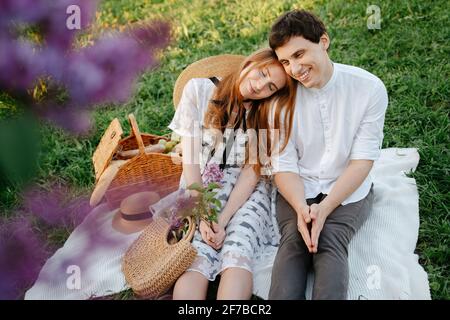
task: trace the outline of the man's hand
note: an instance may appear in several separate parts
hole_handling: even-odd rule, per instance
[[[347,167],[337,180],[327,197],[318,204],[311,205],[310,210],[310,215],[312,220],[311,237],[313,248],[313,252],[316,253],[318,249],[318,241],[325,222],[327,218],[331,213],[336,208],[356,190],[363,182],[368,175],[373,165],[373,160],[350,160],[350,161]]]
[[[312,246],[311,237],[308,229],[308,225],[307,224],[311,222],[310,212],[310,208],[309,206],[305,204],[305,205],[301,206],[299,210],[299,212],[297,212],[297,227],[310,253],[311,252],[312,252],[313,247]]]
[[[321,231],[322,231],[325,221],[331,212],[330,210],[319,203],[320,204],[312,204],[310,207],[310,216],[312,221],[311,234],[311,239],[312,249],[311,253],[317,253],[318,249],[318,243]]]

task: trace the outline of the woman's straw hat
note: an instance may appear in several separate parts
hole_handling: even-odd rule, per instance
[[[183,70],[176,81],[173,94],[173,100],[174,106],[176,109],[181,98],[184,87],[189,80],[193,78],[198,78],[223,77],[237,70],[246,57],[246,56],[229,54],[224,54],[222,55],[212,56],[200,60],[193,63]]]
[[[120,208],[113,218],[112,225],[114,229],[122,233],[128,234],[137,232],[143,230],[152,220],[152,214],[149,207],[159,201],[160,199],[159,195],[155,192],[151,192],[141,192],[133,194],[123,199],[120,205]]]

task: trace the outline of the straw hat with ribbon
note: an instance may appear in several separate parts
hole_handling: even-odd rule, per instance
[[[173,94],[173,99],[174,107],[177,107],[181,98],[184,87],[189,80],[193,78],[204,78],[217,77],[222,78],[231,73],[237,70],[246,57],[246,56],[229,54],[224,54],[222,55],[212,56],[200,60],[193,63],[183,70],[179,76],[175,84]]]

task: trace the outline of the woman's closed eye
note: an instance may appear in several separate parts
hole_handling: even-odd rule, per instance
[[[277,91],[277,89],[274,83],[272,82],[271,81],[268,85],[270,91],[273,92]],[[269,73],[267,69],[267,71],[261,70],[260,69],[260,73],[262,77],[266,78]]]

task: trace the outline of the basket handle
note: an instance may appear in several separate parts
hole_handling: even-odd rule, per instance
[[[191,241],[195,233],[195,223],[190,215],[185,218],[188,220],[189,226],[188,230],[186,234],[182,239],[183,240],[185,240],[189,242]]]
[[[136,119],[135,120],[134,114],[130,113],[128,116],[131,127],[133,133],[136,138],[139,149],[139,153],[141,154],[145,154],[145,148]]]

